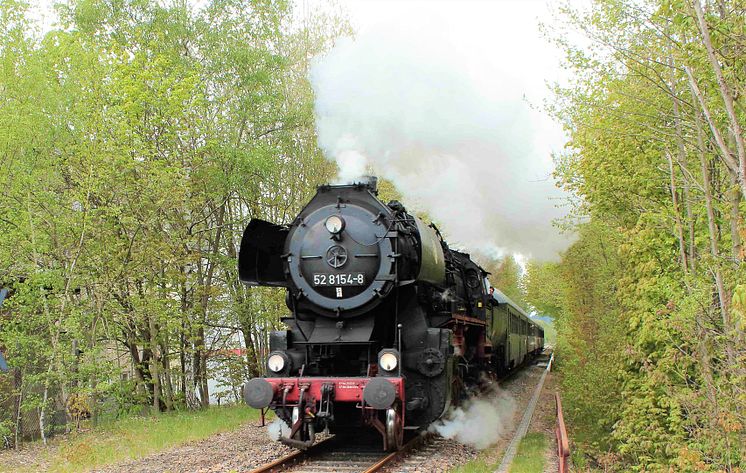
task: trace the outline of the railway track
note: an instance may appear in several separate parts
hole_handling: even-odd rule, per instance
[[[416,448],[408,454],[401,457],[399,462],[390,470],[393,473],[403,473],[422,472],[422,466],[429,458],[438,453],[445,443],[446,439],[439,437],[432,437],[428,441]]]
[[[318,443],[306,450],[294,452],[251,471],[251,473],[287,472],[300,473],[346,472],[351,473],[371,473],[379,471],[429,440],[429,436],[416,435],[403,446],[398,452],[383,452],[378,448],[379,442],[372,442],[368,439],[358,437],[347,441],[333,437]]]

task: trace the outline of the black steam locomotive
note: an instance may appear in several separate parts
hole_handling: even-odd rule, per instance
[[[239,277],[245,284],[285,287],[290,316],[283,319],[289,330],[271,332],[266,377],[250,379],[243,387],[244,400],[254,408],[271,407],[290,429],[279,440],[302,449],[313,444],[315,433],[325,428],[336,433],[368,425],[381,433],[385,450],[400,448],[406,430],[422,429],[444,414],[448,407],[464,398],[484,377],[511,370],[543,348],[543,331],[518,307],[488,283],[487,273],[464,253],[450,249],[434,226],[425,224],[396,201],[386,204],[378,199],[375,177],[366,182],[349,185],[322,186],[289,227],[253,219],[244,232],[239,255]]]

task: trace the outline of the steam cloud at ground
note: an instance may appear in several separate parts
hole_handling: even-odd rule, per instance
[[[267,425],[267,432],[271,440],[279,440],[281,436],[289,437],[291,430],[289,426],[285,422],[278,418],[277,417],[274,421]]]
[[[461,406],[450,411],[445,418],[437,421],[429,428],[445,438],[454,439],[462,443],[481,450],[497,443],[509,430],[512,425],[517,406],[515,400],[505,392],[497,390],[488,394],[471,399]]]
[[[340,181],[351,182],[371,171],[393,182],[411,209],[428,212],[454,246],[490,256],[517,253],[541,259],[556,259],[558,252],[566,247],[569,239],[552,226],[552,220],[563,216],[562,194],[554,185],[548,139],[557,142],[557,135],[550,137],[538,122],[546,119],[523,100],[525,82],[533,77],[531,71],[516,70],[524,64],[514,43],[489,44],[490,55],[477,56],[485,51],[484,39],[477,34],[449,33],[448,23],[426,18],[416,27],[388,24],[363,31],[357,37],[340,40],[330,52],[316,61],[310,74],[315,93],[319,145],[327,157],[338,164]],[[497,31],[507,19],[496,19],[492,28]]]

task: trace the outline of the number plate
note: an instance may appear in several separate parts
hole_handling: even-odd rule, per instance
[[[362,286],[365,282],[365,278],[363,273],[341,273],[339,274],[313,274],[313,280],[312,282],[314,286]]]

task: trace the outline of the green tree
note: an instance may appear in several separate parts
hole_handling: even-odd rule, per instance
[[[492,285],[497,288],[517,304],[527,310],[527,306],[525,302],[524,294],[522,269],[518,264],[513,256],[508,255],[501,258],[489,261],[484,267],[490,274],[489,278]]]
[[[740,2],[631,2],[612,0],[594,2],[588,10],[562,9],[568,26],[586,35],[591,46],[575,47],[564,34],[556,39],[567,51],[567,63],[578,76],[568,88],[556,88],[558,101],[550,109],[564,122],[571,137],[569,152],[558,160],[557,173],[563,186],[580,197],[576,213],[586,222],[579,226],[580,238],[564,256],[557,269],[562,284],[539,287],[529,281],[529,298],[535,306],[556,306],[560,300],[558,356],[564,372],[563,387],[568,395],[574,432],[596,461],[619,471],[738,471],[746,461],[744,365],[743,330],[733,299],[743,275],[743,132],[743,70],[744,5]],[[581,362],[584,356],[598,357],[606,379]],[[537,282],[546,277],[538,270]],[[599,401],[608,396],[607,407]]]
[[[306,78],[310,59],[349,29],[336,12],[321,12],[299,21],[289,2],[216,0],[197,10],[186,2],[75,0],[57,5],[60,25],[38,38],[24,3],[11,0],[0,4],[0,191],[0,285],[13,288],[0,316],[0,341],[17,371],[12,393],[20,410],[39,412],[42,436],[49,430],[48,413],[84,398],[96,416],[103,401],[115,400],[123,410],[139,403],[151,405],[154,411],[207,405],[209,399],[208,378],[227,369],[234,392],[240,377],[258,374],[268,330],[279,325],[279,316],[286,311],[281,293],[243,287],[236,278],[236,256],[243,230],[250,217],[287,223],[318,184],[329,180],[334,170],[316,148],[311,88]],[[219,356],[225,349],[246,348],[241,369],[234,359]],[[19,412],[2,414],[18,433]]]

